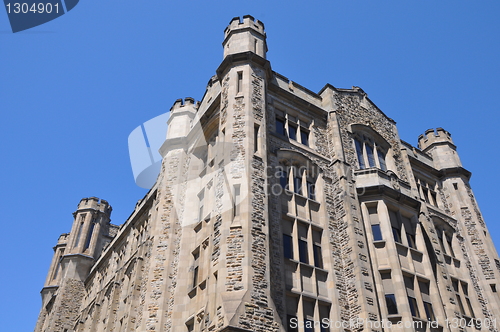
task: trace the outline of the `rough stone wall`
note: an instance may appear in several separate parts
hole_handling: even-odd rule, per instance
[[[228,100],[228,96],[229,82],[230,78],[228,74],[224,79],[222,83],[221,96],[221,102],[220,121],[222,127],[226,122],[227,116]]]
[[[243,268],[242,263],[245,256],[242,246],[243,240],[243,235],[241,227],[240,227],[230,229],[230,233],[227,239],[227,244],[226,265],[228,273],[228,276],[225,283],[226,287],[226,292],[235,291],[243,289]]]
[[[253,269],[251,298],[250,302],[245,303],[245,313],[239,317],[239,322],[242,327],[257,332],[279,331],[279,325],[274,318],[274,310],[269,307],[269,301],[267,296],[268,290],[268,281],[266,277],[267,261],[267,252],[265,228],[266,228],[265,205],[266,194],[265,189],[265,183],[264,164],[260,158],[254,157],[252,164],[251,178],[252,202],[251,225],[251,244],[252,254],[251,265]]]
[[[393,123],[388,119],[374,106],[370,104],[366,107],[362,106],[360,101],[361,95],[345,94],[335,94],[335,102],[341,134],[342,143],[347,162],[351,165],[357,165],[357,160],[352,138],[348,131],[348,126],[352,124],[362,124],[371,127],[389,143],[392,149],[392,154],[397,170],[398,177],[403,181],[408,182],[408,178],[401,153],[401,144]]]
[[[467,235],[473,247],[473,251],[478,259],[478,263],[481,269],[486,280],[495,279],[495,275],[493,269],[491,265],[490,259],[485,250],[483,241],[480,236],[477,226],[468,207],[461,207],[461,215],[463,219],[465,227],[467,231]]]
[[[65,329],[72,330],[75,324],[75,320],[79,313],[81,305],[81,301],[85,293],[83,282],[73,279],[65,279],[58,291],[58,295],[56,299],[52,310],[55,312],[48,325],[46,331],[62,331]]]
[[[471,261],[470,255],[464,239],[458,228],[456,230],[459,235],[459,242],[465,262],[465,265],[468,271],[472,286],[476,294],[478,302],[480,303],[482,314],[493,322],[495,318],[490,311],[487,306],[488,302],[479,283],[479,278],[478,274]],[[470,222],[471,214],[468,208],[462,208],[462,215],[465,221],[466,226],[468,233],[472,229],[468,226],[470,226]],[[489,258],[488,263],[485,267],[484,263],[480,262],[484,274],[487,280],[490,275],[489,269],[491,268],[489,264]],[[489,331],[494,332],[499,332],[495,325],[488,326]],[[491,273],[494,279],[494,276],[493,270]],[[478,249],[474,247],[474,251],[477,251]]]

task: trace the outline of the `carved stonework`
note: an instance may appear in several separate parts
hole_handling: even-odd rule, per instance
[[[367,108],[361,105],[359,96],[349,95],[335,94],[338,118],[343,147],[347,162],[351,165],[357,165],[357,159],[351,135],[348,131],[349,125],[356,124],[362,124],[371,127],[387,141],[391,145],[392,153],[397,170],[398,177],[408,183],[408,179],[405,167],[403,163],[401,152],[401,144],[392,122],[388,119],[377,109],[371,105]]]

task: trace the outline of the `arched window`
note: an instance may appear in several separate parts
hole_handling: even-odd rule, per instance
[[[389,149],[389,144],[382,139],[377,133],[367,126],[361,125],[352,125],[353,137],[359,169],[364,169],[376,167],[384,171],[388,170],[387,169],[386,156]]]

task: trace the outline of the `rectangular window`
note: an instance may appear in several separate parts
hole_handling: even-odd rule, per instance
[[[192,286],[193,288],[197,286],[198,282],[198,276],[199,268],[200,267],[196,266],[193,271],[193,282]]]
[[[304,332],[314,332],[314,321],[309,319],[304,319]]]
[[[388,313],[389,315],[398,314],[396,299],[394,294],[385,294],[386,305],[387,307]]]
[[[243,71],[242,73],[241,71],[237,73],[238,78],[237,87],[237,93],[238,93],[242,92],[243,78]]]
[[[452,243],[452,236],[448,235],[445,235],[447,243],[448,243],[448,247],[450,252],[450,256],[455,257],[455,256]]]
[[[302,178],[299,176],[295,176],[294,179],[294,192],[297,194],[302,195]]]
[[[401,232],[399,228],[393,227],[392,226],[392,231],[394,239],[396,242],[401,243]]]
[[[307,146],[309,146],[308,142],[309,140],[309,132],[307,131],[301,127],[300,129],[301,143]]]
[[[254,128],[254,153],[259,151],[259,131],[260,127],[257,125],[255,125]]]
[[[82,221],[79,226],[79,227],[76,240],[74,247],[77,247],[78,246],[80,241],[81,235],[83,228],[84,224]]]
[[[308,256],[307,242],[301,239],[299,239],[299,256],[300,262],[307,264],[309,263]]]
[[[387,169],[387,168],[385,160],[385,155],[382,151],[378,150],[377,151],[378,159],[380,167],[380,169],[384,170],[385,172]]]
[[[328,332],[330,331],[328,321],[329,323],[329,316],[330,308],[327,306],[323,305],[319,305],[319,314],[321,323],[320,328],[320,332]]]
[[[293,244],[291,235],[283,234],[283,245],[284,257],[289,259],[293,259]]]
[[[296,316],[291,315],[287,315],[287,332],[298,332],[298,320]]]
[[[318,245],[314,244],[313,247],[314,261],[315,267],[322,268],[323,268],[322,254],[321,247]]]
[[[193,267],[194,266],[193,270],[192,281],[192,287],[194,288],[196,287],[198,283],[199,265],[199,261],[200,251],[198,247],[193,253],[192,253],[194,261]]]
[[[240,203],[241,198],[240,191],[240,186],[239,184],[234,186],[234,200],[233,205],[234,203],[234,210],[233,208],[234,213],[234,217],[238,216],[240,213],[241,201]]]
[[[286,135],[285,125],[285,121],[284,120],[280,118],[276,118],[276,133],[277,133],[281,135]]]
[[[382,234],[381,232],[380,225],[378,224],[374,225],[371,225],[373,237],[374,237],[374,241],[379,241],[383,240]]]
[[[289,139],[297,140],[297,126],[292,124],[289,121],[288,126]]]
[[[286,171],[282,170],[279,171],[280,180],[280,184],[283,189],[288,189],[288,175]]]
[[[307,181],[307,186],[308,198],[312,200],[315,200],[315,186],[313,182]]]
[[[406,233],[408,244],[408,246],[415,249],[416,248],[415,235],[408,233]]]
[[[428,321],[434,321],[436,320],[435,315],[432,306],[432,304],[428,302],[423,301],[426,317]]]
[[[367,154],[369,165],[371,167],[376,167],[376,165],[374,155],[373,148],[371,145],[367,144],[365,144],[365,146]]]
[[[93,233],[95,226],[95,222],[92,222],[90,226],[90,227],[85,244],[84,249],[85,250],[89,248],[91,241]]]
[[[411,313],[413,317],[420,317],[419,311],[416,299],[412,297],[408,296],[408,299]]]
[[[366,169],[363,155],[363,144],[357,139],[355,139],[355,144],[356,150],[359,166],[360,169]]]

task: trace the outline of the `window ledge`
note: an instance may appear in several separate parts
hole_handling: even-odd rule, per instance
[[[384,240],[376,240],[378,241],[374,241],[373,243],[376,248],[384,248],[386,245],[386,241]]]

